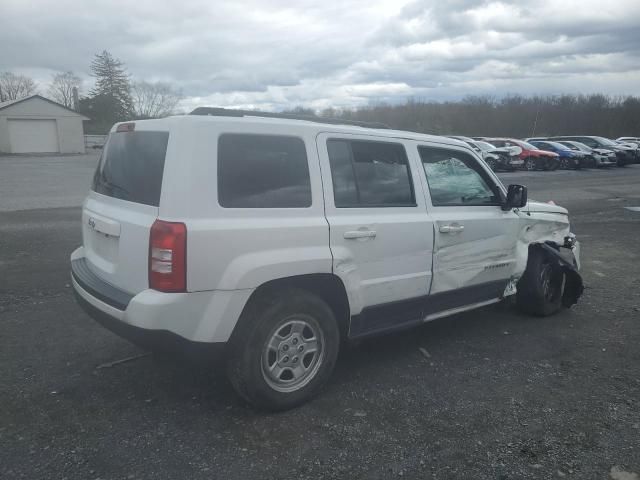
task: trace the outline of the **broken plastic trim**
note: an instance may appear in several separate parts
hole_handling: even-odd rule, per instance
[[[565,275],[565,282],[562,300],[563,307],[569,308],[577,303],[584,290],[584,286],[582,278],[577,269],[577,263],[572,249],[567,247],[561,246],[554,242],[550,241],[542,243],[535,243],[530,246],[533,248],[539,248],[543,250],[551,260],[556,261],[556,266],[562,270]]]

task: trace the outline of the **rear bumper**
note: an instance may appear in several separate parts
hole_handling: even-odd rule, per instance
[[[84,250],[81,246],[71,255],[71,271],[72,283],[78,302],[91,316],[107,328],[137,344],[147,348],[173,344],[181,351],[185,346],[189,350],[205,350],[210,347],[214,348],[227,342],[253,290],[211,291],[180,293],[166,293],[148,289],[142,291],[135,295],[123,291],[106,282],[93,272],[90,264],[84,256]]]
[[[136,345],[146,350],[169,353],[197,360],[217,360],[223,358],[226,342],[196,342],[188,340],[172,332],[165,330],[151,330],[133,326],[101,310],[92,304],[83,296],[81,287],[74,283],[74,292],[77,302],[89,316],[105,328]]]

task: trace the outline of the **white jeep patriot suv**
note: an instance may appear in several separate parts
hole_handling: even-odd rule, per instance
[[[311,398],[330,377],[342,341],[393,331],[496,302],[515,294],[518,307],[534,315],[548,315],[575,303],[582,292],[577,243],[570,232],[567,210],[554,205],[527,201],[527,188],[514,184],[507,189],[467,144],[451,139],[346,122],[199,107],[191,115],[116,124],[109,135],[82,211],[83,245],[71,254],[72,281],[78,302],[102,325],[146,348],[222,353],[230,380],[239,394],[255,406],[273,410],[290,408]]]

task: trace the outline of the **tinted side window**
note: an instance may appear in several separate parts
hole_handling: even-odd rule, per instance
[[[224,134],[219,137],[218,148],[218,194],[220,206],[231,208],[296,208],[309,207],[311,203],[311,191],[307,157],[304,143],[300,138],[284,136],[237,134]]]
[[[334,198],[336,207],[365,207],[416,206],[407,156],[403,146],[395,143],[364,141],[329,140],[327,144],[334,188]]]
[[[352,155],[350,143],[346,141],[330,140],[327,144],[329,158],[333,184],[335,205],[343,207],[354,206],[358,206],[358,192],[355,179],[355,173],[352,160]]]
[[[441,148],[419,147],[419,151],[427,179],[433,206],[465,206],[496,205],[500,204],[500,197],[498,192],[494,191],[494,187],[473,157],[463,152]]]

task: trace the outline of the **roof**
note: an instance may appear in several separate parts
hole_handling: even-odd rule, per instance
[[[453,146],[462,147],[467,150],[471,151],[470,146],[465,142],[447,137],[407,131],[382,128],[373,128],[355,125],[328,123],[321,123],[316,118],[312,121],[299,119],[252,116],[248,114],[246,116],[183,115],[168,117],[161,119],[135,120],[136,125],[149,130],[158,128],[165,129],[170,125],[181,124],[199,124],[206,123],[230,126],[236,125],[257,126],[263,128],[275,127],[280,131],[286,126],[286,131],[293,135],[297,135],[305,131],[315,134],[326,133],[342,133],[358,135],[374,135],[378,137],[383,137],[419,141],[428,141]],[[113,126],[114,130],[118,124]]]
[[[37,94],[35,94],[26,97],[14,100],[4,101],[6,102],[0,102],[0,110],[4,109],[17,104],[37,98],[41,99],[54,105],[61,108],[71,112],[81,117],[85,120],[90,120],[89,118],[59,103],[49,99]]]

